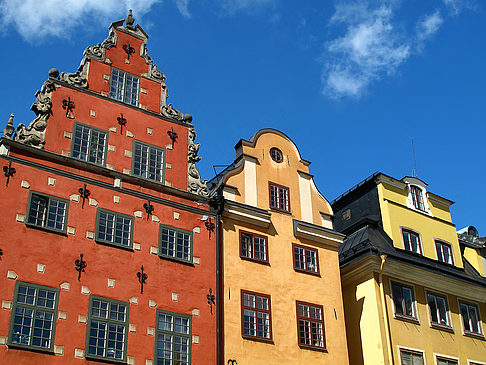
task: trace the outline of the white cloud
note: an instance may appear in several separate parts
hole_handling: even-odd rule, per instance
[[[337,5],[335,14],[331,19],[331,24],[345,26],[345,35],[327,43],[326,59],[322,74],[322,80],[324,84],[324,93],[335,98],[346,96],[360,97],[368,85],[384,76],[393,74],[396,70],[410,55],[410,43],[402,38],[399,32],[395,30],[392,23],[393,11],[391,5],[384,5],[374,8],[369,8],[368,4],[360,3]]]
[[[417,27],[417,37],[419,41],[428,39],[436,33],[442,24],[444,20],[437,9],[434,13],[426,16],[420,21],[418,22]]]
[[[129,9],[133,9],[134,17],[139,18],[148,12],[152,5],[162,0],[43,0],[0,0],[0,23],[4,29],[9,26],[13,26],[26,41],[37,42],[48,37],[68,38],[73,29],[94,21],[104,25],[115,19],[120,19],[126,17]]]
[[[190,0],[175,0],[176,4],[177,7],[181,15],[185,17],[186,18],[191,18],[192,15],[191,14],[188,9],[189,1]]]

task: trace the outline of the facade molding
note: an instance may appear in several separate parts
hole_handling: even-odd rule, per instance
[[[271,215],[268,211],[242,204],[230,201],[225,202],[223,217],[233,219],[237,221],[253,224],[259,226],[266,228],[270,227],[271,223]]]
[[[343,243],[345,235],[332,230],[309,223],[293,219],[293,223],[294,235],[297,237],[306,239],[336,247]]]

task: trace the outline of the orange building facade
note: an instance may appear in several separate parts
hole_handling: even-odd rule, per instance
[[[91,360],[134,364],[215,364],[217,360],[217,312],[214,295],[217,291],[215,214],[209,203],[209,192],[195,165],[200,158],[191,116],[180,112],[167,103],[166,78],[156,67],[145,48],[148,37],[141,27],[134,25],[130,14],[126,20],[112,23],[108,37],[103,43],[86,48],[78,73],[61,73],[51,70],[32,107],[36,117],[29,126],[20,125],[14,132],[13,117],[9,120],[0,143],[0,162],[5,176],[1,187],[0,274],[0,364],[88,364]]]

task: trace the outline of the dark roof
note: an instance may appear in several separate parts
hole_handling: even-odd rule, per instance
[[[355,261],[368,255],[377,255],[386,254],[389,259],[398,261],[436,273],[449,277],[473,283],[477,285],[486,286],[486,278],[483,278],[465,258],[463,258],[464,265],[464,269],[459,268],[401,249],[394,247],[391,238],[379,226],[367,225],[348,235],[339,249],[339,258],[341,268],[345,267]]]

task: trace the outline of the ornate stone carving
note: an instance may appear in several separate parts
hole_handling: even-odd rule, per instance
[[[88,84],[88,80],[83,76],[77,73],[66,73],[62,72],[60,78],[61,80],[73,86],[81,88],[87,88]]]
[[[101,43],[101,47],[105,49],[109,49],[115,46],[116,44],[116,33],[112,30],[110,30],[109,36]]]
[[[17,132],[15,135],[14,140],[37,148],[43,148],[45,141],[45,132],[47,124],[47,121],[51,113],[52,102],[51,102],[50,93],[44,94],[39,91],[36,94],[36,102],[32,105],[31,109],[36,114],[36,118],[26,127],[22,122],[17,128]]]
[[[188,191],[195,194],[205,197],[209,197],[209,190],[207,186],[207,180],[201,181],[201,177],[199,172],[196,166],[196,162],[200,161],[202,157],[198,156],[198,152],[200,144],[198,143],[194,143],[196,136],[196,132],[192,125],[189,129],[188,140]]]
[[[167,105],[162,105],[161,108],[161,114],[164,116],[181,121],[182,121],[184,117],[183,113],[182,113],[174,108],[173,108],[172,104]]]
[[[156,64],[153,64],[151,70],[151,77],[155,79],[160,80],[164,83],[165,83],[166,79],[165,75],[159,70],[158,69]]]
[[[90,58],[102,61],[104,60],[104,49],[100,43],[99,43],[95,46],[90,46],[85,49],[84,54],[83,54],[85,58]]]

